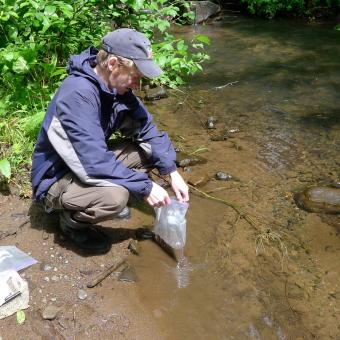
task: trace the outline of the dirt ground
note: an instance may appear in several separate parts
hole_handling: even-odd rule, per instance
[[[175,96],[149,106],[161,127],[169,131],[177,147],[190,151],[205,147],[208,151],[201,154],[207,159],[207,163],[191,167],[184,175],[188,181],[195,176],[209,177],[210,181],[199,189],[228,202],[236,202],[249,219],[243,218],[226,204],[197,196],[198,192],[193,189],[191,197],[192,204],[188,218],[188,257],[192,263],[206,266],[208,275],[194,276],[190,294],[200,295],[204,286],[212,286],[211,277],[217,280],[214,295],[220,302],[216,312],[206,311],[196,306],[189,319],[186,310],[196,304],[191,299],[179,308],[187,320],[197,318],[193,323],[197,332],[184,331],[171,316],[162,316],[162,309],[157,309],[157,282],[164,280],[155,270],[147,279],[131,283],[117,281],[118,271],[94,288],[85,288],[88,281],[108,267],[119,257],[134,262],[134,256],[127,247],[134,236],[133,230],[153,223],[152,211],[142,206],[134,206],[130,221],[105,221],[103,228],[113,242],[110,253],[100,256],[87,256],[74,249],[57,231],[58,216],[48,216],[37,206],[31,206],[31,201],[14,195],[0,195],[0,245],[14,245],[40,262],[21,272],[21,276],[28,281],[30,293],[30,307],[25,311],[26,322],[18,326],[15,315],[0,321],[0,335],[2,339],[112,339],[281,339],[340,339],[340,222],[338,216],[320,215],[303,211],[294,204],[293,193],[327,176],[336,179],[334,167],[321,168],[324,160],[310,154],[304,158],[301,150],[294,149],[295,163],[281,171],[270,171],[263,160],[263,146],[252,138],[259,131],[258,126],[245,126],[242,116],[238,116],[239,121],[229,119],[227,123],[220,120],[215,130],[207,131],[200,119],[195,119]],[[212,135],[237,126],[239,132],[226,140],[212,141]],[[49,304],[61,308],[54,320],[43,320],[42,313]],[[237,180],[222,182],[214,180],[214,173],[222,170],[230,172]],[[141,242],[143,263],[148,266],[148,241]],[[80,289],[87,291],[87,296],[83,301],[77,297]],[[310,168],[310,161],[319,164],[317,168]],[[212,320],[211,313],[216,313],[216,318]],[[197,93],[196,103],[202,94]]]

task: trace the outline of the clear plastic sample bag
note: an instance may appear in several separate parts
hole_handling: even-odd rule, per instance
[[[184,248],[186,241],[186,220],[185,216],[188,209],[188,203],[183,203],[179,202],[175,197],[171,197],[171,203],[165,206],[159,208],[155,208],[156,216],[155,226],[153,231],[155,235],[157,243],[173,257],[178,260],[177,255],[172,253],[174,252],[172,251],[181,250]]]

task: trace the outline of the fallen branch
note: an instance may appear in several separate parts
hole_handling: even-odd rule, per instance
[[[214,87],[214,90],[220,90],[228,86],[231,86],[239,82],[240,81],[232,81],[234,82],[230,82],[224,85],[220,86]]]
[[[95,277],[89,282],[87,283],[87,287],[90,288],[92,288],[99,284],[101,282],[112,273],[125,263],[125,259],[121,259],[119,258],[117,259],[116,259],[115,263]]]

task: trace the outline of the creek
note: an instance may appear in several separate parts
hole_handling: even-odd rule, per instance
[[[340,255],[339,218],[306,213],[297,208],[292,198],[293,194],[307,186],[339,179],[340,114],[339,107],[340,74],[339,69],[340,52],[339,35],[331,26],[299,23],[283,20],[269,21],[238,17],[226,17],[216,24],[177,29],[175,33],[188,40],[195,34],[207,34],[212,42],[207,51],[211,58],[205,65],[203,73],[191,79],[188,87],[181,92],[174,91],[170,98],[151,104],[149,108],[162,128],[171,131],[176,145],[191,152],[200,148],[206,151],[200,154],[208,159],[208,164],[191,167],[192,172],[206,172],[212,179],[217,171],[226,171],[239,177],[241,182],[220,182],[213,179],[201,190],[212,191],[215,196],[237,203],[253,216],[260,229],[256,230],[230,208],[218,202],[191,194],[187,228],[186,264],[181,270],[154,244],[147,242],[142,244],[143,256],[134,261],[142,283],[138,287],[140,298],[148,311],[160,326],[164,339],[340,339]],[[226,140],[216,141],[211,137],[232,129],[240,131]],[[216,119],[216,130],[207,130],[205,123],[210,115]],[[145,218],[152,224],[152,218]]]

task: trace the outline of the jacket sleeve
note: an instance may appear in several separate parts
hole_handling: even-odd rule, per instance
[[[152,187],[152,183],[146,174],[134,171],[126,167],[119,161],[115,157],[114,153],[108,149],[103,130],[100,124],[100,119],[99,115],[100,105],[98,98],[92,89],[72,89],[61,91],[58,97],[56,105],[56,114],[53,118],[48,130],[48,137],[51,143],[57,152],[72,171],[85,184],[95,186],[119,186],[124,187],[136,196],[141,198],[149,195]]]
[[[143,150],[146,156],[151,162],[155,168],[157,168],[160,174],[163,175],[169,174],[176,170],[176,153],[167,133],[158,130],[155,124],[153,124],[153,118],[152,116],[141,102],[139,99],[136,106],[130,112],[129,116],[130,122],[125,120],[120,128],[124,135],[130,135],[137,142]]]

